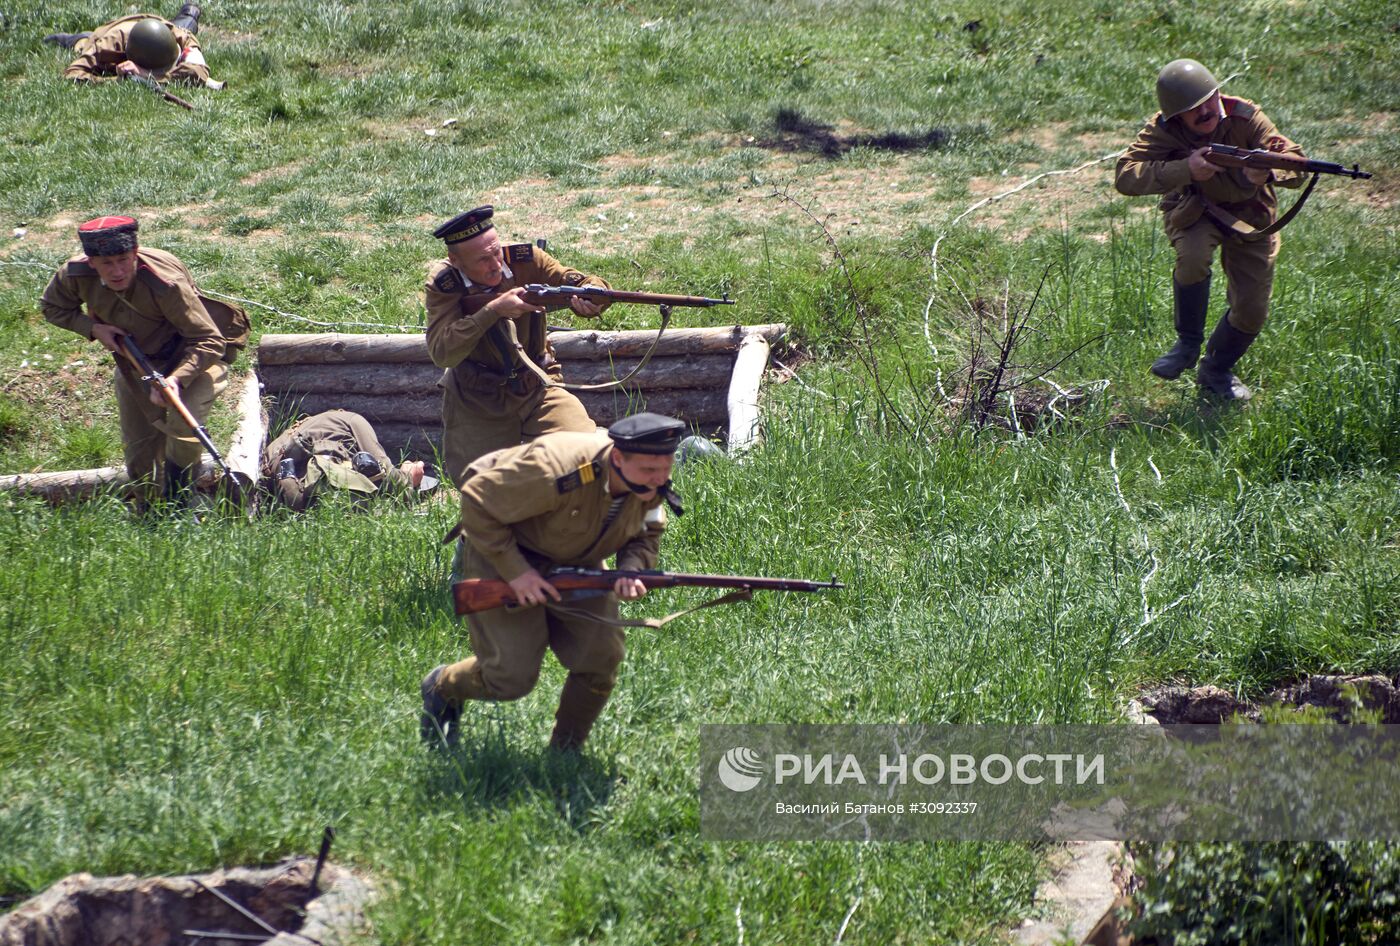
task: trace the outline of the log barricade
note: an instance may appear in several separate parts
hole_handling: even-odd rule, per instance
[[[343,408],[363,415],[373,424],[384,448],[392,455],[431,456],[441,443],[441,369],[431,363],[424,335],[360,335],[327,333],[263,335],[257,349],[257,371],[274,415],[287,422],[299,415]],[[601,427],[640,409],[679,417],[701,434],[726,437],[731,449],[741,448],[757,436],[757,395],[770,346],[785,335],[784,324],[672,329],[662,336],[649,363],[622,388],[601,392],[577,392],[591,416]],[[592,385],[628,376],[655,339],[655,331],[578,331],[553,332],[550,336],[566,382]]]
[[[328,334],[262,335],[256,354],[256,366],[237,394],[238,428],[224,456],[241,481],[256,481],[270,421],[262,412],[258,388],[268,400],[273,426],[302,414],[341,408],[363,414],[374,425],[384,448],[392,455],[432,456],[440,446],[441,370],[431,363],[423,334],[364,335]],[[678,417],[700,434],[724,437],[731,453],[745,448],[758,438],[758,396],[770,346],[784,337],[786,326],[779,324],[672,329],[662,337],[649,363],[624,387],[608,391],[578,393],[591,417],[602,427],[627,414],[643,409]],[[577,330],[550,334],[567,383],[596,384],[627,376],[656,338],[653,330],[610,331]],[[128,482],[124,468],[113,468],[0,476],[0,489],[43,496],[53,502],[82,498],[104,490],[119,490]],[[200,473],[212,473],[212,464],[206,456]]]

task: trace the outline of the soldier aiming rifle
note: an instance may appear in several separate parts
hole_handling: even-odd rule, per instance
[[[661,305],[664,323],[670,307],[732,304],[730,300],[615,291],[602,278],[565,266],[540,247],[529,243],[502,245],[494,226],[494,208],[487,204],[454,217],[433,231],[447,246],[447,257],[430,265],[425,288],[428,351],[434,363],[443,369],[443,447],[446,472],[460,488],[468,464],[482,455],[555,431],[591,432],[597,427],[577,397],[567,391],[547,335],[546,310],[566,308],[585,318],[594,318],[615,301]]]

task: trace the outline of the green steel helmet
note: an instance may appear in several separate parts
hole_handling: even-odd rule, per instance
[[[130,32],[126,51],[128,59],[143,69],[155,71],[167,70],[175,65],[180,55],[180,47],[170,27],[157,18],[146,18],[134,24]]]
[[[1205,101],[1218,90],[1220,85],[1210,71],[1200,63],[1191,59],[1178,59],[1167,64],[1159,73],[1156,86],[1159,103],[1163,117],[1170,118],[1196,107]]]

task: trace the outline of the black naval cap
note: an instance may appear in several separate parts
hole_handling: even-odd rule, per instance
[[[654,455],[672,455],[686,433],[686,425],[680,420],[662,415],[643,412],[621,419],[608,428],[608,433],[616,447],[624,452]]]
[[[455,217],[440,226],[433,232],[434,236],[443,240],[449,245],[462,242],[494,228],[491,220],[495,209],[490,205],[484,205],[473,209]]]

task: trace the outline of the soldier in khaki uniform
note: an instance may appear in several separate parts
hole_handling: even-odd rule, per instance
[[[426,475],[423,461],[405,461],[396,468],[380,444],[371,424],[363,416],[349,411],[332,410],[304,418],[285,431],[268,446],[264,454],[262,472],[277,499],[294,510],[301,511],[313,505],[322,488],[345,489],[362,495],[420,493],[436,488],[437,478]]]
[[[196,420],[204,424],[216,397],[226,388],[225,338],[207,310],[187,267],[168,251],[137,246],[138,222],[129,217],[109,216],[82,223],[77,231],[84,251],[61,265],[40,298],[44,319],[117,352],[121,335],[129,335],[158,371],[179,387],[180,396]],[[159,483],[163,460],[166,495],[174,499],[190,482],[190,471],[198,464],[203,450],[191,430],[173,409],[168,411],[163,395],[144,383],[126,358],[116,355],[117,371],[114,380],[127,472],[134,483]]]
[[[213,80],[196,36],[201,8],[191,3],[185,3],[173,23],[149,14],[139,13],[120,18],[83,33],[57,33],[44,37],[45,42],[73,49],[80,56],[64,70],[64,78],[74,81],[91,82],[134,76],[221,89],[224,83]]]
[[[554,610],[561,595],[542,576],[542,570],[555,565],[598,568],[615,553],[617,569],[653,569],[665,523],[664,501],[676,507],[668,486],[675,450],[685,430],[683,422],[653,414],[638,414],[615,423],[607,432],[545,434],[532,442],[487,454],[469,465],[462,489],[462,526],[468,541],[465,565],[467,577],[506,580],[521,605],[468,615],[473,658],[432,670],[422,682],[424,740],[455,742],[462,705],[468,700],[516,700],[528,694],[536,684],[546,646],[568,671],[550,744],[554,749],[573,750],[581,746],[609,698],[624,651],[624,634],[618,627],[594,619],[617,620],[617,598],[639,599],[647,589],[637,579],[619,579],[610,595],[566,601],[572,615]]]
[[[1162,68],[1156,83],[1161,112],[1153,116],[1117,163],[1116,188],[1125,195],[1161,194],[1165,227],[1177,255],[1174,273],[1174,318],[1178,341],[1150,370],[1169,380],[1196,364],[1204,334],[1214,252],[1219,246],[1226,279],[1228,308],[1212,334],[1197,370],[1197,381],[1206,391],[1227,399],[1247,399],[1251,394],[1231,370],[1256,338],[1267,318],[1275,262],[1281,245],[1277,233],[1252,242],[1230,235],[1207,214],[1207,201],[1260,230],[1275,221],[1277,205],[1274,186],[1298,187],[1304,176],[1290,172],[1221,168],[1204,160],[1203,150],[1212,143],[1302,155],[1300,147],[1281,135],[1257,105],[1243,99],[1221,95],[1215,78],[1197,61],[1181,58]]]
[[[522,287],[529,284],[609,286],[605,281],[562,265],[545,251],[530,244],[501,245],[492,221],[493,207],[483,205],[452,219],[433,232],[447,244],[447,257],[430,265],[425,288],[428,349],[434,364],[446,369],[443,380],[443,448],[447,474],[460,488],[468,463],[485,454],[550,432],[596,430],[579,399],[564,390],[545,386],[531,372],[521,367],[505,333],[505,322],[513,322],[521,345],[535,363],[557,379],[562,373],[547,339],[545,313],[520,298]],[[596,317],[606,306],[575,298],[571,310],[584,317]]]

